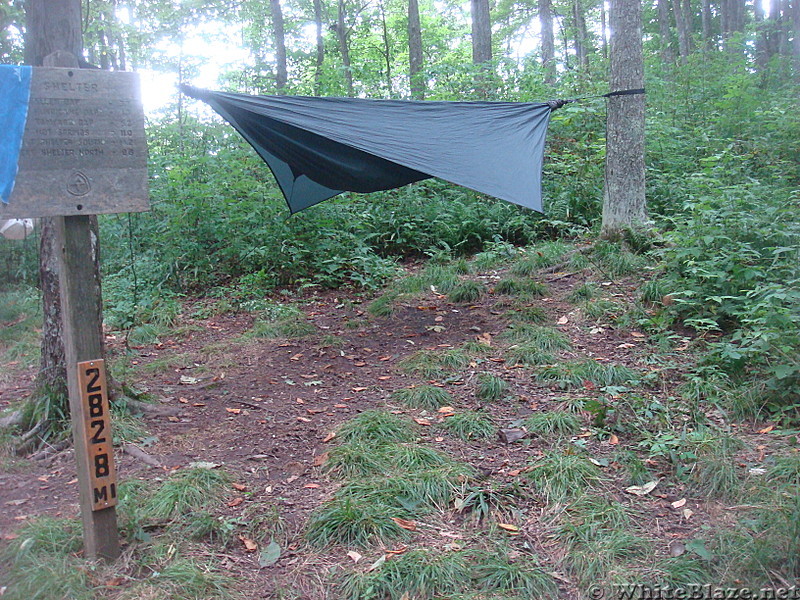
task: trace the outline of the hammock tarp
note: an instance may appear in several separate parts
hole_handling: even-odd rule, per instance
[[[553,103],[472,102],[434,102],[322,97],[257,96],[211,91],[181,86],[186,94],[207,103],[241,133],[272,170],[292,212],[297,212],[346,191],[365,193],[395,188],[413,182],[435,177],[541,212],[541,173],[546,133]]]

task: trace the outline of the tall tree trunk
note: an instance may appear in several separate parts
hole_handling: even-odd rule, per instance
[[[347,96],[352,97],[354,96],[353,78],[349,48],[348,35],[348,29],[346,25],[345,18],[346,7],[345,6],[345,0],[338,0],[336,33],[343,65]]]
[[[684,64],[690,52],[689,40],[690,34],[689,29],[689,25],[686,20],[681,0],[672,0],[672,5],[678,39],[680,62]]]
[[[276,56],[276,88],[279,95],[283,95],[288,81],[287,60],[284,27],[284,20],[280,0],[270,0],[270,4]]]
[[[766,18],[762,2],[756,1],[754,4],[754,18],[756,26],[755,51],[755,61],[757,66],[761,69],[765,67],[768,60],[768,44],[769,46],[767,26],[765,22]]]
[[[321,83],[322,69],[324,62],[324,40],[323,36],[322,7],[322,0],[313,0],[313,4],[316,33],[316,56],[314,82],[314,94],[318,96],[321,94]]]
[[[386,71],[387,98],[392,98],[393,94],[392,69],[391,65],[392,55],[392,46],[389,35],[389,32],[386,20],[385,8],[382,0],[379,4],[382,28],[383,49]]]
[[[36,382],[35,401],[47,402],[51,410],[58,408],[63,414],[68,414],[67,401],[66,373],[58,267],[58,248],[55,241],[55,224],[53,219],[45,217],[42,221],[40,241],[40,280],[43,302],[43,322],[40,367]],[[82,58],[81,0],[27,0],[25,4],[26,18],[25,47],[24,55],[26,64],[41,66],[46,57],[56,51],[66,51],[78,59]],[[86,291],[86,296],[89,301],[100,298],[99,251],[97,243],[91,250],[95,271],[94,288]],[[98,240],[97,221],[94,217],[92,224],[94,239]],[[99,302],[96,309],[99,313],[103,308]],[[53,412],[43,418],[58,416]]]
[[[555,47],[553,23],[552,0],[539,0],[538,5],[538,14],[541,26],[541,59],[546,83],[551,84],[555,83]]]
[[[795,65],[795,73],[800,75],[800,0],[792,0],[792,8],[791,12],[792,24],[793,48],[792,52]]]
[[[713,37],[712,26],[712,13],[711,0],[701,0],[702,4],[701,11],[701,18],[703,42],[705,47],[710,49],[715,46],[715,41]]]
[[[471,0],[472,38],[473,64],[482,64],[492,61],[491,23],[490,18],[489,4],[488,0]]]
[[[607,139],[602,227],[601,232],[605,237],[615,237],[626,228],[640,226],[647,222],[645,194],[644,132],[645,124],[645,100],[643,94],[610,97],[608,102]],[[639,0],[611,0],[610,9],[610,90],[614,91],[643,88],[644,82],[642,39],[641,5]]]
[[[417,100],[424,100],[426,87],[423,78],[424,59],[423,53],[420,18],[418,0],[409,0],[408,9],[408,33],[409,55],[409,66],[411,97]]]
[[[573,0],[572,5],[573,21],[575,29],[575,48],[578,65],[580,69],[587,71],[589,66],[588,57],[589,50],[588,43],[588,34],[583,6],[580,0]]]
[[[602,44],[601,42],[602,51],[602,55],[604,60],[608,60],[608,38],[607,15],[605,4],[605,1],[601,1],[600,4],[601,28]]]
[[[672,39],[669,0],[658,0],[659,29],[661,40],[660,52],[663,64],[671,65],[674,61],[674,54],[672,48]]]
[[[488,97],[488,82],[485,75],[489,70],[492,57],[491,23],[490,19],[489,0],[471,0],[471,9],[472,27],[471,25],[473,64],[481,66],[482,73],[476,78],[476,89],[482,97]]]

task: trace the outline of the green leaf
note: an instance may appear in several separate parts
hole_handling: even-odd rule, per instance
[[[279,559],[281,555],[281,547],[275,541],[271,541],[269,545],[259,554],[259,566],[262,568],[274,565]]]

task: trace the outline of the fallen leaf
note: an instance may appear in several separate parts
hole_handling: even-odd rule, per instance
[[[257,543],[253,540],[244,536],[245,535],[239,535],[239,539],[241,540],[245,547],[245,552],[255,552],[258,548]]]
[[[454,408],[450,406],[443,406],[438,409],[438,413],[445,414],[451,414],[455,412]]]
[[[328,457],[329,456],[327,452],[322,454],[315,456],[313,463],[313,466],[321,466],[327,461]]]
[[[567,324],[568,322],[568,317],[566,316],[562,316],[557,320],[557,324],[562,325]]]
[[[681,499],[671,503],[671,506],[676,509],[678,509],[684,506],[687,501],[685,497]]]
[[[114,577],[106,581],[104,584],[105,587],[118,587],[125,583],[128,580],[124,577],[118,576],[119,577]]]
[[[342,408],[340,409],[348,408],[348,406],[347,404],[339,403],[334,405],[335,408]]]
[[[758,431],[759,434],[765,434],[770,432],[775,428],[775,424],[772,424],[759,430]]]
[[[360,392],[365,391],[369,388],[365,387],[355,387],[351,389],[354,392]]]
[[[182,375],[180,378],[179,383],[183,385],[192,385],[196,384],[200,382],[200,379],[198,378]]]
[[[669,548],[671,557],[676,558],[682,555],[686,552],[686,546],[681,542],[676,540],[670,543]]]
[[[658,484],[660,480],[654,480],[641,486],[631,486],[625,489],[626,492],[639,496],[649,495],[655,488]]]
[[[192,404],[193,407],[203,407],[207,405],[205,403],[197,402]]]
[[[317,414],[325,412],[326,409],[312,408],[307,408],[306,411],[310,414]]]
[[[298,361],[304,356],[303,353],[298,353],[291,357],[290,360],[294,361]]]
[[[210,470],[218,468],[222,465],[218,463],[209,462],[205,461],[197,461],[189,464],[187,468],[206,469]]]
[[[174,416],[168,416],[167,419],[168,421],[173,422],[180,422],[180,420],[178,417]]]
[[[23,504],[28,502],[30,500],[27,498],[23,498],[25,499],[21,499],[13,500],[5,502],[6,505],[13,506],[19,506]]]
[[[614,445],[615,445],[619,444],[619,440],[617,436],[614,434],[612,434],[609,439],[609,444]]]
[[[298,416],[297,419],[298,421],[305,422],[312,422],[312,419],[306,417],[300,416]]]
[[[190,401],[189,400],[183,397],[180,397],[179,400],[180,403],[186,404]]]
[[[382,356],[384,357],[379,357],[378,361],[387,361],[391,360],[391,357],[389,356]]]
[[[232,487],[238,491],[245,491],[248,487],[244,484],[238,483],[234,483],[233,482]]]
[[[435,438],[434,438],[436,442],[443,442],[444,440],[444,438],[442,437],[437,437]]]
[[[414,418],[413,420],[418,424],[422,426],[430,426],[431,424],[432,423],[428,420],[423,418]]]
[[[519,531],[519,527],[515,525],[511,524],[503,523],[497,523],[498,527],[506,531],[513,533],[518,533]]]
[[[367,569],[367,572],[370,572],[379,568],[385,563],[386,559],[386,555],[383,555],[376,561]]]
[[[366,366],[366,363],[364,362],[356,362],[355,361],[354,366],[358,367],[362,367]]]
[[[240,414],[242,409],[236,408],[232,408],[226,407],[226,411],[233,414]]]
[[[310,484],[306,484],[302,487],[309,489],[315,489],[320,488],[320,485],[315,483],[308,483]]]
[[[508,428],[504,429],[500,429],[498,433],[501,440],[505,443],[512,443],[525,437],[526,433],[523,429],[515,428]]]
[[[336,437],[336,433],[334,432],[329,432],[325,437],[323,440],[323,443],[327,443],[334,439]]]
[[[347,552],[347,556],[351,558],[354,562],[354,563],[358,563],[363,557],[362,555],[355,551],[350,550],[352,551]]]
[[[390,518],[399,526],[404,529],[411,531],[417,531],[417,527],[416,522],[396,517]]]
[[[634,332],[636,331],[632,332],[631,331],[631,336],[637,338],[645,338],[646,336],[647,335],[639,332]]]
[[[622,343],[617,346],[617,348],[622,349],[635,348],[636,346],[635,344],[629,343]]]
[[[229,502],[227,504],[228,507],[235,507],[240,505],[244,502],[244,498],[241,497],[237,497],[235,498]]]
[[[476,336],[476,341],[484,345],[491,347],[492,345],[492,337],[490,333],[485,332]]]
[[[389,380],[392,379],[392,376],[388,376],[380,376],[376,379],[383,381]]]
[[[279,559],[281,555],[281,548],[275,541],[271,541],[263,551],[259,554],[259,566],[263,568],[274,565]]]
[[[691,509],[685,508],[682,512],[684,519],[689,520],[694,513]]]

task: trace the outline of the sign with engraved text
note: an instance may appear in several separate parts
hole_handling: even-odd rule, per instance
[[[109,405],[104,360],[82,361],[77,364],[87,452],[90,478],[90,495],[93,511],[117,505],[117,482],[110,425]]]
[[[130,72],[111,72],[94,69],[35,67],[32,72],[27,117],[13,190],[7,204],[0,203],[0,219],[147,211],[149,207],[147,184],[147,151],[138,75]]]

